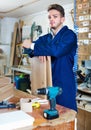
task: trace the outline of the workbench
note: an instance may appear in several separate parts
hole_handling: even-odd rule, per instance
[[[56,108],[59,112],[59,118],[57,118],[53,120],[46,120],[43,116],[43,111],[44,109],[48,109],[49,107],[49,105],[48,104],[45,104],[41,105],[41,107],[37,109],[33,109],[33,110],[34,111],[30,112],[27,113],[35,118],[34,124],[33,122],[33,126],[30,126],[22,128],[16,129],[19,130],[75,130],[75,122],[76,112],[70,109],[66,108],[62,106],[57,105]],[[5,85],[2,87],[0,87],[0,98],[1,102],[2,100],[7,98],[8,100],[8,101],[16,103],[20,101],[20,98],[32,98],[32,99],[36,97],[34,96],[19,90],[17,90],[12,86],[14,85],[6,85],[5,87]],[[0,113],[3,113],[11,111],[15,111],[17,109],[15,108],[11,109],[11,108],[9,109],[0,109]]]

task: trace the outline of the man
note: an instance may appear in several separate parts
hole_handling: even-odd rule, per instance
[[[56,99],[57,103],[58,104],[59,104],[74,110],[77,111],[76,98],[76,82],[75,73],[73,70],[74,64],[76,64],[74,59],[75,59],[76,52],[77,46],[77,37],[75,33],[66,26],[63,26],[63,24],[65,20],[65,15],[64,8],[61,6],[57,4],[53,4],[49,6],[48,11],[48,16],[50,24],[50,29],[51,27],[52,32],[43,36],[39,37],[34,43],[29,40],[25,40],[23,44],[21,45],[25,48],[28,48],[24,50],[29,54],[30,57],[37,56],[51,56],[52,68],[52,78],[53,86],[58,86],[62,88],[63,92],[60,96],[59,94]],[[46,57],[40,57],[42,60]]]

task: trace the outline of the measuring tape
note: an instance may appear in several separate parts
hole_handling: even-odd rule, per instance
[[[40,108],[40,103],[38,102],[34,102],[33,104],[32,102],[32,107],[35,108]]]

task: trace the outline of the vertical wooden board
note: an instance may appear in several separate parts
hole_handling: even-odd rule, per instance
[[[13,36],[11,49],[10,60],[10,66],[12,66],[14,61],[15,50],[16,40],[17,33],[18,23],[16,22],[15,24]]]
[[[85,130],[91,130],[91,111],[85,111]]]
[[[77,121],[77,130],[85,130],[85,111],[82,109],[78,108]]]
[[[51,57],[49,56],[47,56],[46,67],[46,76],[47,82],[47,86],[52,86],[52,76],[51,63]]]
[[[47,86],[46,77],[46,61],[44,62],[39,62],[41,61],[37,58],[39,57],[35,57],[31,59],[31,72],[32,70],[31,77],[31,88],[32,94],[36,95],[35,94],[36,89],[46,87]]]

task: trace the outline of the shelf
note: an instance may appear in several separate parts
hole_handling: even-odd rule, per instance
[[[27,74],[31,74],[31,70],[28,69],[30,68],[20,67],[21,68],[15,67],[11,67],[12,72],[13,71],[22,72]]]
[[[13,77],[12,81],[14,82],[15,71],[18,72],[20,72],[31,75],[31,71],[30,68],[25,67],[27,68],[23,67],[11,67],[12,72],[13,74],[13,75],[12,79]]]
[[[86,87],[86,85],[87,84],[83,83],[78,86],[78,90],[81,92],[83,92],[87,94],[91,94],[91,88]]]

